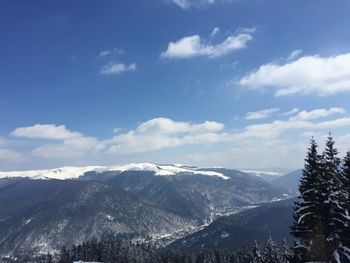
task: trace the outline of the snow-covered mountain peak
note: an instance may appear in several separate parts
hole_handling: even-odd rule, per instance
[[[74,167],[69,166],[65,167],[50,169],[38,170],[20,171],[0,172],[0,178],[20,177],[24,177],[34,179],[58,179],[62,180],[69,179],[75,179],[83,175],[84,173],[94,171],[98,173],[109,171],[118,171],[122,172],[129,171],[151,171],[155,173],[155,176],[171,176],[184,173],[198,175],[219,177],[225,180],[231,178],[220,173],[212,171],[204,171],[192,167],[179,165],[178,164],[174,165],[169,164],[167,165],[160,165],[148,163],[132,163],[130,164],[123,165],[105,166],[96,166]]]

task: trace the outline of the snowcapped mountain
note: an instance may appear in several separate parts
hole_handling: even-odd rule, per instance
[[[21,251],[42,252],[58,249],[63,245],[70,245],[94,238],[99,239],[113,238],[118,235],[125,235],[135,238],[143,238],[151,236],[170,236],[192,227],[207,224],[229,211],[246,206],[286,198],[284,190],[254,176],[237,170],[221,168],[201,168],[179,165],[159,165],[146,163],[115,166],[66,167],[44,170],[0,173],[0,254],[9,254]]]
[[[225,180],[230,178],[220,173],[211,171],[202,171],[197,169],[193,167],[176,164],[172,165],[159,165],[148,163],[132,163],[130,164],[123,165],[117,166],[96,166],[74,167],[64,167],[52,169],[38,170],[20,171],[0,172],[0,178],[22,177],[34,179],[57,179],[61,180],[70,179],[74,179],[78,178],[88,172],[93,172],[100,173],[108,171],[116,171],[120,172],[131,171],[153,171],[155,176],[168,176],[175,175],[181,173],[191,174],[195,175],[214,176],[221,178]]]

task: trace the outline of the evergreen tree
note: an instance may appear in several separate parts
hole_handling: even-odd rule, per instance
[[[60,254],[59,263],[69,263],[71,262],[70,253],[64,245],[61,249]]]
[[[54,263],[52,255],[49,253],[48,252],[45,259],[45,263]]]
[[[275,243],[270,236],[267,241],[263,254],[263,262],[266,263],[281,263],[282,260],[281,257],[279,249]]]
[[[305,165],[299,188],[300,193],[299,200],[295,205],[294,220],[291,233],[297,238],[293,249],[294,255],[291,259],[292,262],[306,262],[310,261],[333,262],[350,262],[350,251],[349,240],[350,236],[349,197],[349,186],[350,156],[349,152],[344,160],[343,170],[340,169],[340,158],[338,158],[338,152],[334,145],[334,139],[329,135],[326,142],[326,146],[322,156],[318,155],[317,150],[317,145],[314,139],[311,140],[311,144],[305,161]]]
[[[293,248],[294,256],[293,260],[296,262],[305,262],[319,259],[321,253],[323,253],[325,245],[323,232],[324,230],[324,219],[319,217],[320,211],[321,195],[320,191],[321,161],[321,157],[317,151],[317,142],[312,138],[305,161],[305,164],[302,177],[300,181],[299,190],[300,194],[298,200],[295,204],[294,215],[293,214],[294,222],[290,232],[297,238]]]
[[[286,239],[284,239],[283,242],[282,246],[281,261],[282,259],[281,263],[287,263],[291,261],[292,259],[292,255],[291,255],[289,247]]]
[[[325,252],[327,253],[327,257],[322,260],[325,260],[339,262],[339,258],[343,258],[341,239],[346,228],[346,224],[347,212],[345,208],[346,196],[345,197],[344,180],[343,175],[340,169],[341,160],[337,157],[338,151],[334,146],[334,141],[330,134],[326,142],[326,147],[323,156],[321,184],[322,201],[321,206],[321,216],[325,219],[326,227],[324,232],[326,244]]]
[[[346,221],[345,228],[341,236],[342,248],[342,256],[345,257],[350,263],[350,151],[348,151],[345,156],[343,161],[342,172],[343,185],[344,193],[344,202],[343,204],[346,210],[345,221]]]
[[[253,245],[249,254],[249,261],[252,263],[263,263],[262,255],[261,254],[260,250],[256,241],[255,241]]]

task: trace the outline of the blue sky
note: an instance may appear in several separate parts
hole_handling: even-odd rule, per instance
[[[221,166],[259,169],[269,167],[297,168],[301,166],[310,136],[315,135],[322,145],[326,133],[332,132],[342,153],[350,146],[350,32],[349,1],[337,1],[217,0],[81,1],[12,1],[3,1],[0,13],[0,170],[33,169],[67,165],[112,164],[129,162],[186,163],[202,166]]]

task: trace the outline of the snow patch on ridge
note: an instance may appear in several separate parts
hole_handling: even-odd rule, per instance
[[[262,177],[264,175],[272,176],[276,176],[276,177],[281,175],[280,173],[271,171],[264,171],[248,170],[241,170],[242,172],[251,174],[255,175],[259,177]]]
[[[148,163],[132,163],[130,164],[115,166],[97,166],[75,167],[66,167],[51,169],[40,170],[20,171],[0,172],[0,178],[23,177],[34,179],[58,179],[62,180],[69,179],[75,179],[83,175],[84,173],[94,171],[98,173],[109,171],[118,171],[122,172],[129,171],[151,171],[155,173],[155,176],[172,176],[178,174],[184,173],[197,175],[212,176],[221,178],[226,180],[231,178],[220,173],[212,171],[202,171],[195,168],[191,168],[187,166],[173,165],[159,165]]]

